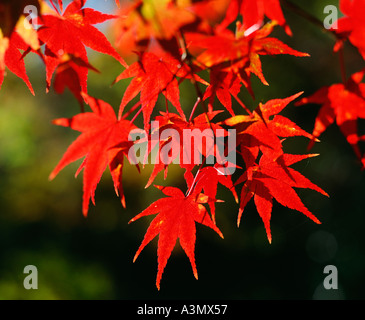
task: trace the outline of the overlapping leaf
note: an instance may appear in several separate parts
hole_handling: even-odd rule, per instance
[[[203,191],[209,198],[215,199],[217,194],[218,184],[222,185],[229,189],[232,194],[238,203],[238,197],[230,175],[225,175],[219,165],[215,164],[214,166],[208,166],[199,171],[194,182],[197,184],[195,186],[187,184],[189,188],[194,188],[195,192],[199,192]],[[215,200],[209,203],[209,204],[213,221],[215,224]]]
[[[163,48],[177,57],[179,54],[179,49],[177,36],[183,27],[192,23],[197,19],[196,15],[189,10],[190,1],[156,0],[150,0],[144,1],[140,0],[136,0],[124,5],[120,13],[116,28],[117,32],[117,45],[123,51],[127,52],[140,50],[144,51],[148,47],[150,52],[154,51],[153,49],[156,42]]]
[[[275,160],[283,153],[281,138],[285,138],[297,136],[303,136],[311,139],[315,139],[312,135],[306,132],[293,122],[287,118],[278,114],[291,102],[303,93],[299,93],[284,99],[275,99],[269,101],[263,105],[261,103],[256,110],[250,115],[240,115],[232,117],[224,121],[224,124],[237,128],[238,133],[237,141],[241,148],[241,153],[247,167],[253,166],[260,151],[271,157]]]
[[[253,198],[259,214],[264,224],[269,242],[271,243],[272,239],[270,224],[273,202],[273,198],[282,205],[302,213],[317,223],[321,222],[307,209],[293,188],[305,188],[314,190],[328,196],[323,190],[311,182],[297,171],[291,168],[290,165],[307,158],[315,156],[316,155],[298,155],[284,154],[275,161],[263,154],[258,165],[250,167],[238,180],[235,184],[244,183],[241,193],[240,206],[237,223],[239,225],[241,220],[242,214],[248,202]]]
[[[149,153],[155,148],[159,149],[153,162],[154,168],[148,181],[146,187],[150,186],[158,174],[165,169],[165,179],[168,167],[171,163],[178,163],[181,168],[185,169],[185,178],[189,186],[192,181],[193,177],[191,172],[195,166],[202,164],[207,158],[210,163],[214,161],[221,162],[222,149],[224,151],[223,138],[229,133],[219,125],[211,122],[211,120],[222,111],[214,111],[206,115],[202,114],[190,121],[187,121],[176,114],[164,113],[160,116],[154,117],[158,127],[153,130],[150,137],[150,146]]]
[[[257,28],[257,26],[262,26],[264,22],[264,18],[266,15],[269,19],[277,21],[279,25],[285,28],[285,31],[291,36],[291,31],[287,24],[282,11],[279,0],[232,0],[227,10],[226,16],[224,20],[221,25],[224,27],[228,26],[231,23],[236,20],[239,13],[243,16],[243,22],[245,30],[249,30],[251,28]]]
[[[133,78],[124,95],[120,107],[120,115],[128,103],[140,93],[140,99],[142,107],[142,111],[144,116],[144,126],[146,131],[149,131],[150,118],[159,96],[162,92],[166,97],[178,111],[181,118],[185,120],[185,116],[182,110],[180,102],[180,95],[179,84],[177,77],[184,79],[194,77],[195,81],[199,81],[205,83],[198,75],[192,75],[191,69],[184,63],[174,58],[170,55],[166,55],[159,57],[152,53],[145,52],[141,54],[139,61],[134,63],[121,73],[117,78],[115,82],[128,78]]]
[[[222,71],[226,72],[233,73],[231,78],[238,77],[245,86],[251,91],[249,80],[251,74],[255,74],[266,86],[268,84],[263,74],[260,55],[271,55],[286,54],[301,57],[309,56],[308,54],[300,52],[291,48],[276,38],[272,37],[268,37],[271,33],[277,22],[272,22],[267,24],[262,28],[246,36],[244,26],[238,26],[235,34],[227,30],[214,36],[202,37],[197,36],[192,39],[192,45],[206,49],[197,58],[199,65],[203,65],[209,68],[214,67],[218,68]],[[211,84],[218,88],[225,86],[223,80],[213,78],[214,82]]]
[[[69,87],[82,104],[82,99],[79,91],[87,92],[87,79],[88,71],[91,67],[88,62],[87,52],[85,46],[89,47],[99,52],[110,55],[121,63],[126,66],[124,61],[111,45],[103,33],[102,33],[92,25],[94,25],[116,17],[115,16],[101,13],[90,8],[83,8],[87,0],[73,0],[66,8],[62,15],[57,12],[42,15],[42,25],[38,30],[39,39],[45,44],[44,58],[46,66],[47,91],[50,87],[53,74],[57,72],[55,77],[58,84],[55,90],[62,91],[64,87]],[[62,0],[59,3],[62,8]]]
[[[233,117],[234,116],[234,112],[232,108],[232,100],[231,95],[235,97],[239,94],[241,87],[241,83],[240,79],[235,73],[222,71],[218,68],[213,67],[210,72],[210,85],[208,86],[203,98],[205,99],[209,99],[209,111],[213,111],[213,104],[215,96]]]

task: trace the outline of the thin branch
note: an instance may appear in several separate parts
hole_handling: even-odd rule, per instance
[[[129,111],[125,113],[121,118],[121,120],[124,120],[125,119],[137,109],[141,104],[142,103],[140,99],[135,105],[130,108],[130,110],[127,110]]]
[[[296,14],[302,17],[313,24],[314,25],[329,33],[333,35],[334,37],[339,38],[339,36],[333,31],[324,27],[323,21],[322,21],[316,17],[306,11],[294,3],[289,0],[280,0],[287,8]]]
[[[165,91],[165,95],[164,93],[165,99],[166,113],[169,114],[169,111],[168,102],[166,90]]]
[[[346,84],[347,82],[346,66],[345,65],[344,51],[343,47],[341,47],[338,53],[339,55],[340,67],[341,71],[341,75],[343,84]]]
[[[191,54],[189,53],[184,35],[180,32],[179,42],[181,43],[183,52],[184,60],[187,60],[187,63],[190,68],[191,80],[193,84],[199,100],[201,107],[202,105],[203,112],[205,115],[206,120],[211,130],[213,131],[214,135],[215,135],[211,122],[208,115],[208,109],[204,101],[204,96],[194,76],[195,74],[193,69],[194,69],[192,58],[193,58]]]
[[[252,112],[250,111],[236,94],[231,93],[231,94],[240,105],[248,114],[252,116]]]
[[[130,122],[133,123],[138,116],[142,111],[143,109],[143,107],[141,107]]]
[[[198,97],[196,103],[195,103],[190,115],[189,120],[189,122],[191,122],[193,115],[197,107],[200,102],[201,98],[200,100],[200,97]]]

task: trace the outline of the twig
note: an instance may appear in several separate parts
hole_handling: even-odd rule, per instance
[[[339,35],[337,34],[332,30],[328,29],[324,27],[323,21],[312,15],[300,7],[289,0],[281,0],[281,1],[288,9],[307,20],[308,21],[320,28],[324,31],[328,32],[334,36],[334,37],[339,38]]]

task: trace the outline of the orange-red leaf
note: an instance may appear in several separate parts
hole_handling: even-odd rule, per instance
[[[231,95],[236,96],[239,94],[241,87],[241,83],[239,78],[236,74],[229,72],[224,72],[217,68],[213,67],[210,73],[210,85],[208,86],[204,95],[204,99],[209,99],[209,111],[213,111],[213,104],[215,96],[233,117],[234,115],[232,104]]]
[[[203,37],[192,37],[192,45],[198,47],[207,49],[197,57],[198,64],[208,67],[216,67],[225,72],[229,72],[239,77],[242,83],[250,89],[247,79],[253,73],[258,76],[264,84],[268,84],[263,75],[260,57],[262,55],[269,55],[288,54],[303,58],[309,54],[300,52],[291,48],[276,38],[268,37],[277,23],[272,22],[267,24],[263,27],[247,35],[242,26],[238,26],[235,34],[228,30],[213,36]],[[233,75],[231,78],[234,79]]]
[[[249,168],[238,180],[236,184],[244,182],[241,194],[240,206],[237,223],[239,224],[245,207],[252,197],[254,197],[254,201],[259,214],[264,223],[269,242],[271,243],[272,239],[270,225],[272,206],[272,200],[274,199],[281,204],[291,209],[296,210],[304,214],[315,222],[320,223],[318,219],[307,209],[293,188],[305,188],[314,190],[328,197],[328,194],[305,177],[295,170],[289,167],[292,164],[307,158],[315,156],[313,155],[297,155],[283,154],[276,162],[263,154],[258,165]]]
[[[18,50],[27,50],[28,46],[17,32],[13,31],[10,37],[11,38],[3,37],[2,33],[0,28],[0,90],[4,79],[5,71],[5,66],[13,73],[24,81],[33,95],[34,95],[34,91],[28,77],[26,73],[25,65],[22,53]]]
[[[168,197],[157,200],[146,209],[132,219],[130,223],[135,221],[142,217],[150,215],[158,214],[151,223],[140,246],[135,255],[134,262],[146,245],[158,235],[159,235],[157,254],[158,256],[158,269],[156,283],[157,288],[160,289],[160,282],[166,265],[177,240],[179,239],[180,244],[190,261],[195,278],[197,279],[198,275],[195,260],[196,223],[202,224],[214,230],[219,236],[223,238],[221,231],[216,227],[202,203],[196,195],[191,195],[186,197],[180,189],[172,187],[158,187]],[[203,203],[207,202],[203,200]]]
[[[256,110],[249,116],[244,116],[240,115],[232,117],[224,121],[225,124],[236,127],[238,131],[237,141],[241,146],[242,155],[247,167],[252,165],[258,155],[258,149],[275,160],[283,153],[281,139],[290,137],[303,136],[311,139],[315,139],[312,135],[306,132],[293,122],[285,117],[278,115],[288,104],[303,93],[299,93],[284,99],[273,99],[264,104],[260,104]]]
[[[158,173],[165,169],[165,179],[167,172],[167,167],[172,163],[179,163],[180,167],[186,170],[185,178],[189,180],[189,173],[196,165],[200,165],[205,157],[212,161],[216,158],[217,162],[222,162],[221,155],[219,151],[224,150],[223,139],[217,139],[217,137],[222,138],[229,133],[217,124],[211,123],[211,120],[222,111],[215,111],[205,114],[201,114],[189,122],[176,114],[161,112],[161,116],[155,117],[155,121],[159,124],[158,131],[162,133],[158,137],[151,133],[150,142],[151,147],[148,149],[149,154],[158,143],[158,150],[154,163],[154,168],[147,183],[146,188],[152,184]]]
[[[190,9],[190,1],[156,0],[143,1],[141,0],[135,0],[123,5],[116,25],[117,35],[117,45],[123,51],[127,51],[127,54],[133,51],[137,51],[139,46],[142,51],[148,47],[151,52],[154,52],[154,48],[157,40],[161,47],[166,48],[166,52],[174,52],[174,56],[178,54],[178,42],[176,38],[182,28],[196,21],[197,17]]]
[[[105,36],[96,28],[91,25],[100,23],[115,18],[115,16],[101,13],[90,8],[83,8],[87,0],[73,0],[66,8],[62,15],[57,13],[42,15],[42,25],[38,30],[39,39],[45,44],[44,60],[46,65],[46,69],[47,91],[50,87],[53,74],[56,72],[56,80],[58,76],[58,87],[63,87],[68,86],[74,94],[78,87],[82,92],[87,92],[87,79],[89,66],[87,54],[85,46],[102,53],[107,54],[113,57],[126,67],[125,62],[111,45]],[[74,74],[68,73],[67,77],[64,76],[65,64],[69,64],[69,67],[73,70]],[[75,96],[80,100],[80,95]],[[71,62],[79,61],[79,63],[71,63]],[[59,3],[62,8],[62,1]]]
[[[221,25],[225,27],[234,21],[239,13],[243,16],[243,20],[245,31],[257,25],[262,25],[264,21],[264,17],[267,16],[269,19],[277,21],[279,25],[283,26],[287,34],[291,35],[291,31],[286,22],[283,13],[281,9],[279,0],[231,0],[226,16]]]
[[[231,179],[231,176],[223,174],[219,172],[220,169],[218,165],[213,166],[205,167],[198,173],[196,179],[196,185],[194,189],[195,192],[201,192],[201,190],[208,196],[213,199],[215,199],[217,194],[218,183],[220,183],[231,191],[237,203],[238,201],[238,197],[235,188]],[[213,221],[215,222],[215,201],[211,201],[209,204]]]
[[[83,213],[86,217],[88,211],[90,199],[95,205],[95,191],[98,183],[104,171],[108,165],[112,175],[116,191],[121,198],[122,204],[126,204],[121,183],[121,176],[123,165],[123,155],[127,155],[131,144],[128,138],[130,131],[136,127],[127,120],[117,120],[116,116],[112,107],[105,102],[88,96],[84,93],[85,102],[89,105],[93,112],[88,112],[77,115],[70,119],[58,119],[54,121],[54,124],[69,127],[82,133],[69,147],[63,157],[50,175],[50,179],[53,179],[64,167],[81,158],[85,157],[84,161],[81,165],[77,174],[84,168],[83,181]]]
[[[357,47],[361,55],[365,60],[365,26],[364,22],[365,2],[362,0],[340,0],[340,8],[345,16],[341,18],[337,21],[337,28],[332,29],[341,36],[349,39],[352,44]]]
[[[364,160],[362,160],[362,153],[358,145],[359,139],[357,125],[358,127],[358,119],[365,119],[365,84],[361,82],[364,75],[364,71],[352,75],[346,84],[335,84],[329,87],[322,88],[311,96],[304,98],[297,103],[297,105],[312,103],[323,105],[322,106],[316,118],[313,133],[313,137],[319,137],[332,123],[336,122],[348,142],[352,147],[356,155],[363,163],[365,166]],[[310,148],[313,144],[311,142]]]
[[[168,55],[163,57],[159,57],[152,53],[145,53],[140,56],[140,60],[130,66],[118,76],[115,82],[128,78],[133,77],[133,78],[124,95],[121,104],[119,114],[123,112],[125,106],[139,93],[142,105],[142,109],[144,117],[144,122],[145,130],[147,131],[149,127],[150,118],[160,93],[164,93],[166,97],[174,106],[178,111],[181,117],[185,117],[181,107],[179,85],[176,77],[182,73],[180,62]],[[183,76],[187,76],[186,72]]]

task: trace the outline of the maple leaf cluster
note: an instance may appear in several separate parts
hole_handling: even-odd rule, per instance
[[[357,119],[365,117],[365,84],[361,83],[365,70],[356,73],[342,83],[323,88],[313,95],[299,100],[296,104],[315,103],[323,105],[316,120],[313,134],[308,133],[280,113],[303,93],[294,93],[290,97],[270,100],[253,108],[247,106],[238,96],[244,90],[255,96],[251,83],[252,77],[256,77],[267,86],[261,56],[287,55],[306,58],[308,53],[297,51],[272,35],[275,28],[282,28],[290,36],[294,35],[286,21],[279,0],[202,0],[198,1],[150,0],[134,0],[127,3],[116,1],[118,8],[115,15],[106,14],[87,7],[87,0],[73,0],[65,7],[62,1],[0,1],[0,14],[8,19],[1,19],[0,44],[0,89],[7,68],[23,80],[33,95],[33,89],[26,72],[24,57],[32,52],[38,55],[45,64],[46,91],[52,87],[58,94],[69,88],[81,106],[81,112],[72,117],[53,120],[54,124],[70,128],[82,133],[69,147],[51,174],[51,180],[65,167],[76,160],[84,159],[75,175],[83,171],[83,192],[82,213],[88,215],[90,201],[95,205],[95,191],[104,171],[109,168],[116,192],[125,208],[126,204],[122,183],[124,158],[141,170],[130,151],[145,141],[149,146],[142,162],[152,155],[154,147],[158,150],[151,175],[145,185],[150,187],[161,170],[167,178],[169,166],[177,163],[184,170],[185,192],[173,186],[156,186],[166,197],[157,200],[129,222],[150,215],[158,214],[151,223],[135,256],[134,261],[148,243],[158,235],[158,270],[156,284],[158,290],[167,261],[178,240],[189,259],[194,276],[198,277],[195,259],[196,225],[201,223],[223,237],[216,220],[219,184],[226,187],[238,204],[237,226],[241,221],[247,203],[252,199],[263,222],[269,243],[272,239],[270,224],[274,200],[284,206],[302,213],[317,224],[321,222],[307,208],[296,192],[296,188],[312,189],[328,197],[328,194],[290,166],[317,154],[290,154],[285,151],[284,140],[296,137],[305,137],[313,144],[330,124],[336,121],[360,160],[365,164],[365,159],[357,143],[365,138],[357,136]],[[87,81],[89,71],[100,72],[90,64],[86,47],[110,56],[120,63],[121,72],[114,82],[131,80],[122,96],[118,114],[108,103],[88,95]],[[365,59],[364,36],[364,25],[358,12],[365,10],[363,0],[341,0],[341,9],[346,16],[340,19],[335,50],[341,50],[347,38],[358,50]],[[196,104],[190,107],[181,104],[180,89],[183,82],[190,82],[196,90]],[[187,144],[180,139],[185,129],[213,133],[205,140]],[[114,19],[113,31],[116,36],[115,48],[94,25]],[[39,16],[33,19],[32,26],[22,10],[28,4],[38,9]],[[216,151],[222,149],[229,153],[234,153],[238,163],[227,163]],[[145,132],[145,137],[139,141],[130,140],[130,134],[138,129]],[[186,162],[184,155],[198,152],[201,162]],[[120,53],[127,57],[133,53],[135,61],[127,65]],[[162,151],[166,149],[179,151],[162,159]],[[133,121],[143,115],[143,128],[138,128]],[[156,136],[156,132],[177,132],[166,136]],[[226,142],[233,134],[235,139],[233,147]],[[227,174],[227,165],[234,169],[235,175]],[[84,112],[84,104],[89,105],[90,111]],[[215,161],[211,163],[211,154]]]

